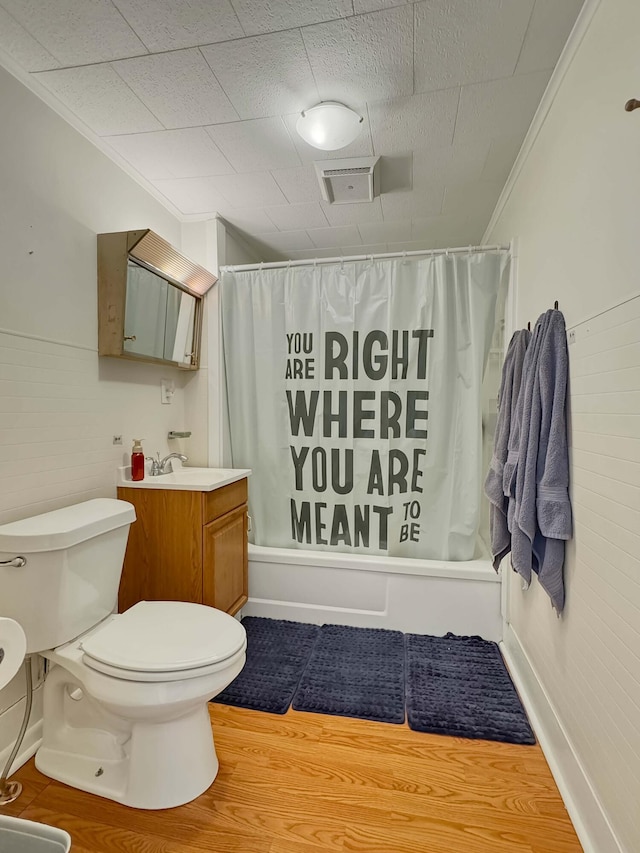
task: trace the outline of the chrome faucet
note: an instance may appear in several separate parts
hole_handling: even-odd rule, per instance
[[[147,457],[147,459],[151,461],[151,465],[150,476],[157,476],[171,472],[167,470],[167,463],[173,458],[178,458],[182,463],[188,461],[188,457],[183,454],[172,452],[161,460],[159,459],[159,453],[156,454],[157,458]]]

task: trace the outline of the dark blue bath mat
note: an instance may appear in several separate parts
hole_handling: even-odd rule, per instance
[[[409,726],[416,731],[521,744],[534,744],[535,739],[524,709],[496,644],[477,637],[463,637],[450,634],[440,637],[406,634],[407,661],[407,714]]]
[[[291,706],[297,710],[395,723],[404,723],[404,641],[402,633],[388,630],[358,628],[334,625],[323,625]]]
[[[286,714],[320,628],[315,625],[256,617],[247,617],[241,621],[247,632],[247,658],[245,666],[238,676],[224,691],[214,698],[214,702],[280,714]]]

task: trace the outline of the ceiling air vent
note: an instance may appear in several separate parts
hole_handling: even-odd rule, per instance
[[[379,193],[379,176],[378,169],[379,157],[365,157],[315,162],[315,166],[321,189],[323,199],[331,204],[341,204],[371,202]]]

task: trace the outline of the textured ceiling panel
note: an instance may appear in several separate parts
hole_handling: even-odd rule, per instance
[[[283,30],[348,16],[352,14],[351,0],[232,0],[239,19],[247,35]]]
[[[458,0],[454,4],[449,0],[433,0],[415,5],[415,88],[417,92],[440,89],[504,77],[514,73],[533,6],[535,0]]]
[[[402,6],[389,10],[305,28],[303,37],[322,100],[337,100],[352,106],[366,100],[377,100],[410,95],[413,91],[413,6]]]
[[[268,208],[266,212],[278,229],[283,230],[288,230],[327,227],[329,223],[319,203],[305,203],[301,204],[282,205]]]
[[[203,128],[183,129],[110,137],[108,143],[135,168],[142,172],[151,180],[218,175],[232,173],[233,169]]]
[[[2,6],[48,51],[63,65],[67,66],[105,61],[148,53],[147,49],[110,0],[2,0]]]
[[[162,125],[129,88],[110,65],[95,65],[43,72],[36,75],[38,80],[83,122],[99,136],[150,131],[162,129]]]
[[[459,98],[459,89],[449,89],[436,92],[428,92],[390,101],[368,104],[372,138],[375,152],[387,154],[422,148],[443,148],[452,142]]]
[[[285,196],[287,201],[294,204],[321,199],[320,188],[314,165],[306,165],[306,166],[272,170],[272,174]]]
[[[6,52],[20,67],[32,72],[47,70],[59,67],[60,63],[4,9],[0,8],[0,50]]]
[[[162,195],[170,209],[190,218],[208,219],[220,215],[254,244],[261,257],[341,256],[347,252],[406,251],[479,241],[581,5],[581,0],[237,0],[0,0],[0,61],[33,77],[35,92],[97,142],[145,186]],[[313,162],[379,155],[379,196],[370,204],[330,205],[322,201]],[[304,143],[295,130],[299,112],[323,99],[345,102],[363,117],[361,134],[343,150],[323,152]]]
[[[203,47],[202,52],[241,118],[255,118],[297,112],[319,101],[317,89],[299,29],[244,39],[225,44]],[[256,75],[256,67],[260,69],[260,73]]]
[[[114,0],[115,5],[151,52],[165,51],[222,41],[241,37],[245,34],[229,0],[154,0]]]
[[[550,72],[543,71],[530,74],[511,77],[462,87],[455,131],[454,143],[463,146],[474,144],[482,144],[498,136],[513,134],[527,129],[548,82]]]
[[[517,74],[546,69],[553,67],[570,33],[584,0],[537,0],[524,42],[516,70]]]
[[[376,198],[371,202],[331,205],[326,202],[321,202],[322,207],[330,225],[335,226],[358,225],[362,223],[383,221],[382,211],[380,203],[380,198]]]
[[[444,193],[444,185],[434,185],[422,186],[411,191],[388,193],[380,197],[385,221],[402,220],[409,218],[429,216],[436,216],[441,212]]]
[[[337,247],[345,245],[358,245],[363,243],[358,227],[353,226],[334,227],[330,227],[310,230],[308,233],[314,245],[318,248],[328,248]]]
[[[119,75],[166,128],[193,127],[204,124],[233,121],[239,117],[199,50],[190,49],[120,61],[111,64]]]
[[[209,179],[212,183],[233,207],[255,207],[262,208],[273,205],[286,204],[286,199],[273,178],[269,173],[250,173],[221,176]]]
[[[238,172],[254,172],[276,168],[280,168],[299,162],[295,150],[283,121],[279,118],[266,118],[216,125],[206,129],[227,158]]]
[[[213,183],[214,179],[198,177],[169,180],[163,180],[153,181],[154,186],[182,213],[186,215],[206,213],[229,204]]]

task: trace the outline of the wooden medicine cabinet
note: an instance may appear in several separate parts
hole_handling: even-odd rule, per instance
[[[98,257],[98,354],[146,362],[168,364],[189,370],[199,368],[203,297],[218,279],[212,273],[181,255],[177,250],[151,230],[142,230],[99,234],[97,239]]]

